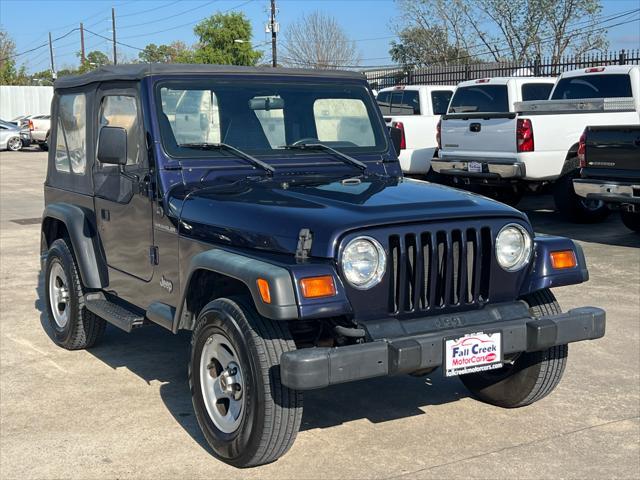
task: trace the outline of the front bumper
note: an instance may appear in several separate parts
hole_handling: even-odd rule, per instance
[[[456,176],[470,178],[476,178],[489,180],[512,179],[524,178],[526,175],[525,166],[521,163],[504,163],[485,161],[478,161],[482,166],[482,172],[470,172],[468,168],[470,161],[450,161],[439,159],[434,159],[431,164],[434,171],[446,175]]]
[[[367,328],[369,336],[377,340],[366,343],[334,348],[307,348],[284,353],[281,357],[281,379],[283,384],[292,389],[305,390],[374,377],[410,372],[441,366],[444,362],[444,345],[445,339],[478,332],[502,332],[502,353],[506,355],[522,352],[540,351],[556,345],[600,338],[605,334],[606,315],[603,309],[592,307],[575,308],[565,313],[532,318],[524,301],[485,307],[481,310],[402,321],[391,319],[380,321]],[[456,325],[452,328],[441,328],[446,325]],[[398,327],[403,332],[397,336]]]
[[[640,184],[590,179],[574,179],[573,182],[576,194],[587,199],[600,200],[606,203],[620,203],[640,205]]]

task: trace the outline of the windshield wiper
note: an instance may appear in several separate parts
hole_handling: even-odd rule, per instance
[[[340,159],[345,163],[356,167],[364,171],[367,169],[367,165],[364,163],[346,154],[332,148],[322,143],[295,143],[290,145],[286,145],[283,147],[287,149],[310,150],[318,150],[330,152]]]
[[[271,177],[275,171],[275,168],[271,165],[263,161],[258,159],[247,153],[236,148],[231,145],[224,143],[209,143],[203,142],[201,143],[185,143],[179,144],[179,147],[203,150],[223,150],[228,151],[236,155],[236,157],[243,159],[254,166],[262,169]]]

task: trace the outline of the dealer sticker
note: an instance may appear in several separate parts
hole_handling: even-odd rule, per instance
[[[482,173],[482,163],[473,161],[468,163],[468,172],[478,173]]]
[[[501,352],[501,333],[495,333],[487,334],[480,332],[453,339],[447,339],[445,342],[445,373],[447,377],[501,368],[503,366]]]

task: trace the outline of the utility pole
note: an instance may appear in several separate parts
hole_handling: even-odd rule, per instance
[[[270,12],[270,19],[269,28],[271,32],[272,54],[272,66],[277,68],[277,33],[279,29],[279,24],[275,21],[276,17],[276,7],[275,0],[271,0],[270,3],[271,7]]]
[[[83,24],[81,21],[80,26],[80,31],[81,51],[81,63],[84,64],[86,59],[85,55],[85,51],[84,32]]]
[[[55,80],[57,76],[56,73],[55,69],[54,60],[53,46],[51,32],[49,32],[49,42],[50,58],[50,62],[52,78]]]
[[[115,66],[117,64],[117,60],[116,39],[116,29],[115,14],[115,10],[112,6],[112,18],[113,48],[113,62]]]

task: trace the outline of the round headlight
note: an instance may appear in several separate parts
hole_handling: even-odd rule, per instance
[[[524,267],[528,262],[530,257],[532,246],[531,236],[522,226],[515,224],[508,224],[501,229],[496,238],[496,257],[501,267],[508,271],[517,271]]]
[[[378,284],[384,275],[386,268],[386,255],[384,250],[380,243],[374,239],[369,237],[357,237],[348,243],[342,254],[341,266],[345,277],[350,284],[358,289],[368,289]]]

